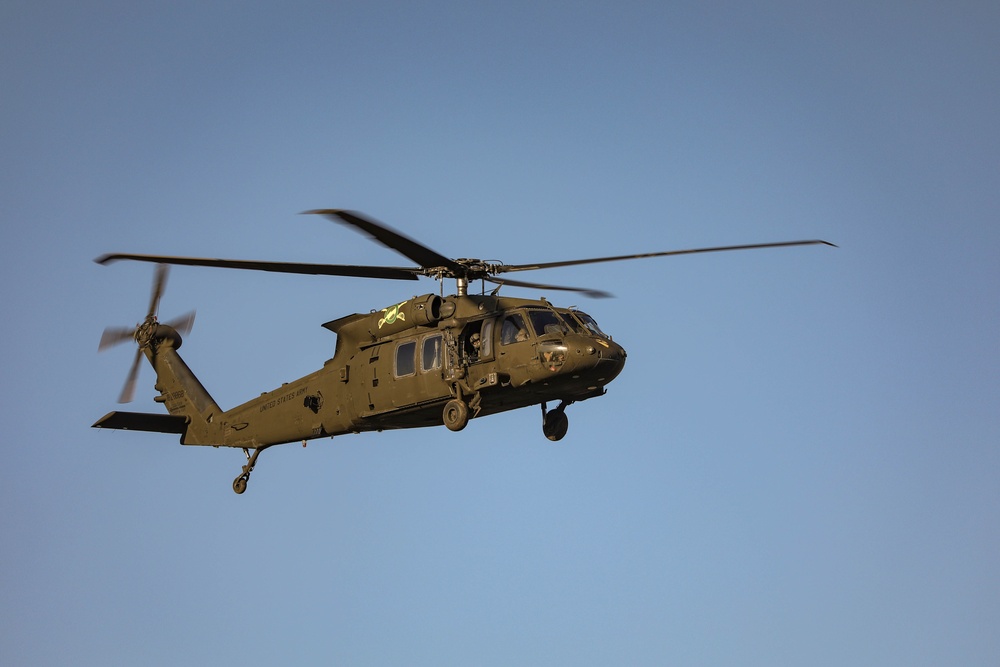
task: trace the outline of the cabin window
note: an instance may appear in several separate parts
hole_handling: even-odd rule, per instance
[[[513,343],[525,341],[529,338],[523,317],[516,313],[509,316],[505,319],[501,328],[501,345],[505,345]]]
[[[443,337],[438,334],[425,338],[422,343],[421,364],[421,370],[425,372],[433,370],[440,369],[442,365],[442,359]]]
[[[416,341],[408,341],[399,344],[396,349],[395,362],[395,377],[401,377],[415,374],[415,361]]]

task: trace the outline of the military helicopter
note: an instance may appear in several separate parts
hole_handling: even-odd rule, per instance
[[[163,404],[168,414],[112,411],[92,425],[97,428],[133,430],[178,434],[181,444],[240,448],[248,460],[232,484],[235,493],[243,494],[261,452],[276,445],[353,433],[445,425],[451,431],[461,431],[471,419],[534,405],[541,406],[543,435],[556,442],[568,432],[567,406],[606,394],[606,386],[621,373],[627,356],[623,347],[601,330],[594,318],[580,309],[557,307],[544,298],[533,300],[498,295],[502,286],[575,292],[591,297],[611,296],[600,290],[533,283],[499,277],[509,273],[596,263],[687,254],[833,243],[813,240],[703,248],[531,264],[510,265],[476,259],[451,259],[361,213],[336,209],[306,211],[357,229],[416,263],[416,267],[351,266],[109,253],[94,260],[103,265],[124,259],[158,264],[147,316],[135,327],[105,329],[99,350],[133,339],[139,347],[118,402],[130,402],[143,355],[156,371],[156,402]],[[167,277],[167,265],[201,266],[305,274],[417,281],[421,276],[456,281],[455,295],[420,295],[368,313],[348,315],[322,325],[337,336],[334,354],[319,370],[227,410],[222,410],[177,353],[194,320],[193,313],[169,322],[159,322],[157,310]],[[483,281],[482,294],[468,293],[472,281]],[[486,282],[497,285],[489,295],[484,292]]]

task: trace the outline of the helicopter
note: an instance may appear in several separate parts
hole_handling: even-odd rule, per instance
[[[357,230],[416,263],[416,267],[365,266],[255,261],[118,253],[99,256],[94,262],[104,265],[124,259],[157,264],[147,316],[134,327],[108,327],[102,336],[99,351],[130,340],[138,347],[118,403],[131,402],[143,356],[156,373],[154,401],[163,405],[167,414],[112,411],[93,424],[94,428],[146,431],[179,435],[181,444],[242,449],[247,461],[231,486],[237,495],[244,493],[260,454],[272,446],[354,433],[438,426],[461,432],[471,419],[526,407],[541,406],[543,436],[559,442],[568,432],[568,406],[603,395],[625,365],[627,352],[583,310],[555,306],[545,298],[529,299],[498,295],[503,286],[573,292],[596,298],[612,296],[601,290],[510,280],[504,274],[587,264],[699,253],[810,245],[837,246],[824,240],[810,240],[713,247],[519,265],[473,259],[452,259],[359,212],[339,209],[306,210]],[[161,324],[157,309],[166,284],[169,264],[302,274],[401,280],[431,277],[442,283],[441,293],[416,296],[370,312],[347,315],[321,325],[336,335],[334,353],[319,370],[223,411],[178,354],[183,338],[193,326],[194,313]],[[455,280],[455,294],[444,296],[443,280]],[[469,287],[473,281],[482,281],[481,294],[470,294]],[[497,286],[487,295],[487,282]]]

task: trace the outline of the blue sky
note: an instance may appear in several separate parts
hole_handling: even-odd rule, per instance
[[[1000,470],[998,400],[1000,145],[1000,10],[983,3],[399,3],[77,3],[9,1],[0,8],[0,190],[4,457],[0,473],[0,662],[33,665],[330,663],[366,665],[655,664],[700,665],[996,665],[1000,656]],[[659,259],[522,274],[525,279],[606,288],[616,300],[545,295],[587,309],[629,352],[628,365],[603,398],[571,406],[567,439],[555,445],[542,438],[538,411],[524,410],[474,421],[459,435],[440,429],[351,436],[263,453],[246,495],[229,488],[242,463],[240,451],[180,447],[173,436],[100,432],[88,426],[114,406],[133,351],[95,351],[104,326],[131,324],[143,317],[153,272],[148,264],[97,266],[91,259],[111,251],[403,266],[409,262],[341,226],[298,212],[323,206],[362,210],[450,256],[523,263],[702,246],[822,238],[840,245]],[[160,314],[199,313],[181,354],[224,409],[314,370],[332,355],[334,337],[319,324],[342,315],[384,307],[438,286],[177,267],[172,273]],[[155,411],[152,372],[145,368],[132,410]]]

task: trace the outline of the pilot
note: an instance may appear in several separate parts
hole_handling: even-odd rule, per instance
[[[526,341],[529,337],[522,319],[519,315],[513,315],[506,318],[502,326],[501,335],[501,344],[505,345],[507,344]]]

